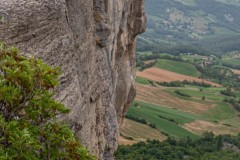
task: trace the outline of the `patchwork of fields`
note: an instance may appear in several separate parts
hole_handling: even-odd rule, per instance
[[[181,81],[185,80],[192,81],[203,82],[203,80],[198,78],[192,74],[192,76],[187,75],[177,69],[179,66],[177,65],[166,68],[160,65],[162,63],[157,63],[155,67],[149,68],[141,72],[137,72],[136,83],[137,95],[127,114],[133,117],[137,117],[139,119],[143,119],[147,122],[143,124],[129,119],[125,119],[121,128],[121,133],[120,144],[131,144],[148,139],[154,139],[163,140],[169,136],[178,139],[186,137],[197,138],[207,131],[212,131],[215,135],[224,134],[228,134],[237,135],[240,131],[240,112],[236,111],[230,104],[223,101],[229,97],[220,93],[226,89],[219,84],[204,80],[204,83],[211,84],[213,87],[205,87],[190,85],[186,85],[179,87],[166,87],[155,84],[152,82],[162,82]],[[176,93],[176,90],[184,95],[190,95],[188,96],[183,96]],[[240,94],[236,91],[237,98],[239,98]],[[184,69],[187,71],[188,67],[193,68],[189,66]],[[190,73],[191,75],[191,69],[189,69]],[[151,127],[152,124],[155,127]]]
[[[158,69],[159,68],[173,72],[184,75],[194,77],[198,77],[200,76],[200,72],[191,64],[183,62],[175,61],[164,59],[161,59],[157,61],[159,62],[155,65]]]

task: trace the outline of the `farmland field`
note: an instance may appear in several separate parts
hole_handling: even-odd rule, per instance
[[[150,103],[162,106],[167,106],[167,107],[176,109],[191,113],[195,114],[196,113],[200,113],[205,111],[212,107],[210,103],[210,105],[208,105],[193,101],[188,101],[184,99],[181,98],[183,97],[178,97],[173,94],[173,95],[167,91],[166,91],[164,87],[155,87],[151,86],[139,85],[137,83],[137,93],[136,100],[140,101],[144,101]]]
[[[170,71],[181,74],[194,77],[199,77],[200,75],[199,71],[191,64],[183,62],[176,61],[163,59],[160,59],[156,65],[155,65],[156,67]]]
[[[209,81],[203,80],[199,78],[188,76],[181,74],[180,74],[173,72],[158,68],[153,67],[151,68],[145,69],[145,70],[141,72],[139,71],[137,72],[137,76],[140,77],[151,80],[156,81],[163,82],[180,81],[186,80],[190,81],[203,82],[207,84],[208,84],[219,87],[222,85],[220,85]]]
[[[138,71],[137,70],[136,85],[137,94],[134,102],[126,115],[131,115],[130,118],[125,120],[121,129],[121,144],[131,144],[151,138],[161,140],[167,137],[172,137],[179,139],[189,136],[188,137],[195,139],[201,136],[204,132],[209,131],[213,132],[215,135],[224,134],[228,134],[237,135],[240,131],[240,114],[235,107],[228,102],[234,100],[240,104],[240,92],[237,90],[226,87],[224,83],[237,83],[236,79],[230,82],[231,77],[237,77],[239,76],[232,73],[239,74],[239,70],[229,68],[222,65],[222,62],[228,62],[237,66],[238,60],[234,60],[229,56],[223,56],[223,58],[218,60],[210,66],[208,75],[214,75],[212,79],[203,75],[204,80],[199,78],[200,73],[192,63],[201,64],[203,59],[210,59],[206,56],[196,55],[188,55],[181,55],[180,59],[185,59],[185,62],[176,61],[173,59],[178,57],[171,56],[170,59],[158,59],[156,64]],[[228,95],[224,95],[223,92],[227,90],[227,88],[231,90],[235,97]],[[153,59],[145,59],[142,64],[149,64],[156,61]],[[222,76],[223,80],[218,81],[213,80]],[[198,83],[185,83],[179,81],[185,81]],[[141,124],[139,120],[144,120],[144,124]],[[169,84],[181,84],[177,86]],[[148,134],[145,130],[152,132]],[[144,53],[145,56],[149,55],[148,53]],[[211,84],[207,86],[202,84]],[[223,73],[228,73],[223,76]],[[155,126],[155,128],[150,126]],[[223,77],[228,76],[227,78]]]
[[[128,114],[134,114],[134,115],[147,120],[147,122],[152,123],[156,125],[158,129],[161,129],[161,131],[166,133],[174,137],[179,138],[188,136],[192,138],[196,138],[198,136],[194,134],[181,127],[179,124],[183,124],[191,122],[195,120],[195,119],[194,115],[180,111],[164,107],[158,106],[151,104],[143,102],[138,101],[136,102],[140,106],[136,107],[131,107],[128,112]]]
[[[130,109],[129,108],[128,114],[133,115],[139,118],[144,119],[150,124],[155,124],[160,133],[173,137],[177,138],[182,138],[188,136],[192,138],[196,138],[200,135],[204,133],[204,131],[211,131],[217,134],[236,134],[240,131],[240,127],[238,124],[239,117],[237,117],[236,112],[229,106],[222,103],[219,104],[202,113],[196,114],[185,112],[178,109],[175,109],[158,105],[156,105],[141,101],[135,101]],[[126,132],[127,128],[126,126],[123,131],[125,135],[133,137],[141,137],[143,136],[136,136],[141,132],[137,132],[141,129],[138,128],[134,133]],[[157,131],[154,131],[155,136]],[[137,128],[132,126],[131,126],[131,128]],[[135,138],[136,141],[139,138]],[[231,125],[228,123],[231,122]]]
[[[120,144],[132,144],[138,141],[147,139],[149,137],[143,136],[143,128],[149,127],[149,131],[153,133],[152,137],[157,136],[154,138],[160,140],[165,136],[170,136],[179,139],[187,136],[194,139],[197,138],[206,131],[211,131],[215,134],[230,134],[237,135],[240,131],[239,121],[240,121],[239,113],[229,104],[222,101],[229,97],[219,93],[227,88],[221,86],[217,87],[203,87],[190,85],[186,85],[181,87],[170,87],[158,86],[150,84],[148,80],[154,80],[150,77],[154,77],[156,72],[150,72],[150,76],[144,77],[146,78],[137,77],[136,82],[137,95],[135,101],[127,114],[133,115],[141,119],[145,119],[147,123],[156,125],[156,129],[151,128],[146,124],[141,124],[138,122],[133,123],[133,122],[127,119],[127,124],[125,121],[124,127],[120,132],[126,137],[133,137],[132,141],[121,136]],[[185,97],[174,93],[177,89],[181,92],[191,97]],[[239,92],[236,92],[237,97],[240,97]],[[170,72],[172,76],[177,73]],[[155,68],[159,71],[162,69]],[[159,135],[155,134],[159,131]],[[134,133],[132,129],[136,131]]]
[[[147,84],[145,85],[149,84],[149,81],[147,79],[140,77],[136,77],[136,80],[135,81],[140,84]]]
[[[231,108],[229,104],[223,102],[219,102],[221,103],[217,103],[214,107],[211,108],[207,111],[201,114],[201,117],[204,119],[214,121],[224,120],[234,118],[236,116],[236,112],[232,107]]]
[[[121,127],[121,136],[119,140],[119,143],[124,144],[131,144],[135,143],[139,141],[144,141],[148,139],[156,139],[161,141],[167,139],[167,136],[163,134],[157,129],[152,128],[149,126],[148,125],[139,123],[132,120],[126,119],[125,118]]]

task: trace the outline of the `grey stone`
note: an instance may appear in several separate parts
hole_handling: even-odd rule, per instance
[[[86,146],[101,159],[113,159],[113,153],[116,149],[117,145],[117,139],[119,135],[118,128],[122,121],[123,117],[135,95],[135,88],[134,84],[135,74],[135,37],[145,30],[145,26],[146,18],[144,12],[144,0],[30,0],[0,0],[0,41],[4,42],[8,45],[13,45],[19,48],[22,54],[28,55],[31,54],[40,58],[50,65],[55,66],[61,66],[63,73],[60,78],[61,84],[57,89],[57,93],[56,98],[61,101],[71,109],[71,113],[60,119],[69,123],[75,131],[76,135],[80,138],[82,144]]]

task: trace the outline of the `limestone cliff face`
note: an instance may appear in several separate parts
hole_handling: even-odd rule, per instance
[[[118,129],[124,114],[135,95],[135,89],[134,85],[135,73],[134,69],[135,63],[135,37],[145,30],[144,0],[0,0],[0,41],[4,41],[7,45],[15,45],[21,50],[23,54],[27,53],[32,54],[42,59],[49,64],[55,66],[61,66],[63,73],[61,77],[61,86],[57,89],[58,93],[57,98],[65,104],[71,109],[71,113],[66,117],[61,118],[70,124],[83,144],[89,147],[94,154],[98,155],[100,159],[113,159],[112,155],[117,146]]]

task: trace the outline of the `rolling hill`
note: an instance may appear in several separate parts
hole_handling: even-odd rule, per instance
[[[146,0],[145,5],[148,21],[148,26],[147,31],[138,38],[138,50],[142,51],[147,50],[162,52],[177,52],[187,51],[191,52],[214,53],[224,53],[230,51],[240,50],[240,9],[240,1],[236,0],[230,1],[226,0],[154,0]]]

